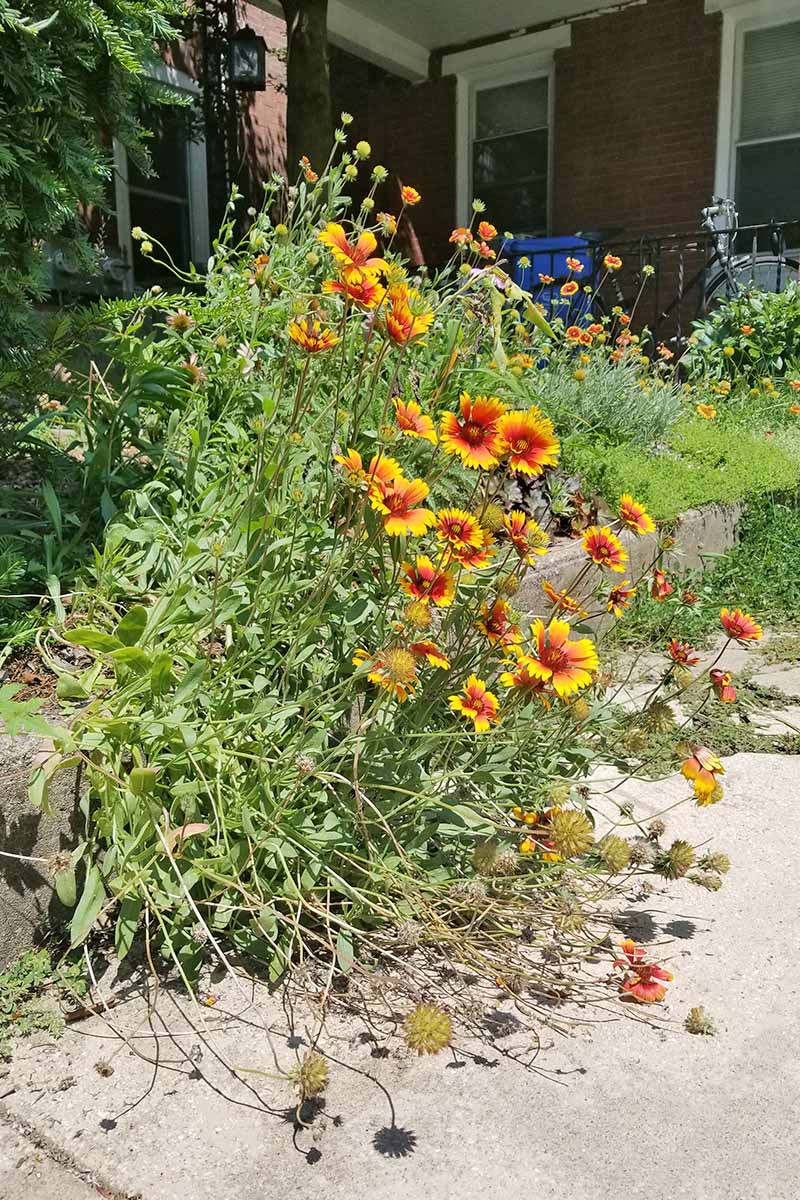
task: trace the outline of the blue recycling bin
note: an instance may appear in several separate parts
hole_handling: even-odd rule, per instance
[[[546,314],[551,318],[559,316],[566,322],[577,323],[588,308],[588,297],[583,290],[584,283],[591,283],[593,276],[593,255],[591,245],[585,238],[564,236],[556,238],[516,237],[506,242],[503,253],[509,264],[509,273],[518,285],[535,296],[536,300],[544,306]],[[560,293],[561,286],[571,274],[566,262],[567,257],[575,258],[582,263],[584,270],[571,276],[579,285],[579,290],[574,297],[565,300]],[[550,285],[541,283],[539,275],[553,276],[554,283]],[[520,265],[520,259],[528,259],[528,265]]]

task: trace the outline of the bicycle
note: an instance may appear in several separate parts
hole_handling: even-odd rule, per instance
[[[713,304],[733,297],[750,288],[776,293],[782,291],[800,279],[800,261],[785,256],[785,242],[783,228],[774,222],[764,225],[751,227],[753,236],[750,254],[735,255],[735,244],[739,230],[737,210],[732,200],[713,196],[712,204],[701,211],[702,225],[711,235],[714,246],[714,253],[695,278],[705,277],[716,260],[722,264],[722,270],[710,279],[706,278],[701,295],[701,312],[697,315],[705,315]],[[759,232],[766,231],[771,251],[764,253],[758,249]]]

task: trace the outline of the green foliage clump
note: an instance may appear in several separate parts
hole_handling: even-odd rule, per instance
[[[681,362],[693,375],[755,384],[762,378],[779,377],[797,370],[800,363],[800,285],[792,281],[783,292],[746,291],[721,303],[709,318],[695,323],[689,350]]]
[[[135,161],[147,165],[145,131],[137,119],[140,101],[175,103],[175,94],[149,77],[146,68],[157,61],[155,43],[173,39],[187,12],[182,0],[27,0],[0,0],[0,293],[0,310],[4,315],[0,346],[13,347],[20,341],[25,299],[40,291],[41,239],[51,239],[77,247],[82,241],[78,207],[105,203],[105,188],[111,176],[111,138],[121,140]]]
[[[49,952],[45,949],[27,951],[0,973],[0,1058],[10,1057],[15,1040],[41,1031],[58,1038],[64,1027],[64,1020],[59,1008],[45,996],[45,991],[65,982],[72,993],[79,994],[84,990],[79,970],[72,964],[62,971],[55,968]]]
[[[606,498],[631,491],[656,520],[669,521],[688,509],[712,502],[726,503],[793,489],[800,478],[800,432],[788,431],[781,438],[769,437],[765,433],[690,418],[678,425],[671,435],[668,446],[649,451],[632,446],[591,446],[576,440],[564,448],[570,465],[582,473],[590,485]]]

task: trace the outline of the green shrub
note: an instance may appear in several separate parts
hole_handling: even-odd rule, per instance
[[[778,377],[797,372],[800,361],[800,285],[794,281],[781,293],[754,291],[743,293],[720,304],[709,318],[695,323],[689,350],[681,361],[693,377],[705,376],[715,380],[746,381],[748,385],[757,384],[760,379]]]
[[[55,0],[19,0],[14,4],[0,0],[0,310],[3,314],[0,349],[14,347],[22,338],[19,321],[25,316],[24,300],[40,291],[41,239],[54,239],[77,248],[84,242],[78,206],[105,205],[105,190],[111,175],[111,139],[116,136],[126,147],[134,160],[146,165],[145,132],[137,120],[140,101],[176,103],[176,94],[149,78],[146,67],[158,61],[153,43],[172,39],[187,13],[182,0]]]

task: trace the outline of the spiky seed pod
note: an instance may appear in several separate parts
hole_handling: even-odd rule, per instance
[[[701,1005],[691,1008],[685,1020],[685,1028],[690,1034],[712,1036],[718,1032],[714,1021]]]
[[[316,763],[312,757],[304,753],[298,753],[295,759],[295,766],[298,772],[302,775],[312,774],[316,768]]]
[[[673,671],[672,676],[674,682],[681,688],[687,688],[692,682],[694,677],[691,671],[687,667],[681,666],[676,666]]]
[[[657,853],[655,846],[646,838],[639,837],[632,840],[630,844],[631,852],[630,860],[632,865],[638,866],[645,865],[651,865],[656,861]]]
[[[433,1005],[421,1004],[410,1013],[405,1022],[404,1033],[406,1043],[410,1049],[420,1055],[438,1053],[449,1045],[452,1037],[452,1024],[450,1016],[442,1009]]]
[[[496,863],[499,851],[498,843],[493,840],[478,842],[473,852],[473,866],[478,875],[492,875],[496,873]]]
[[[663,836],[666,831],[666,825],[662,819],[654,819],[647,827],[647,833],[649,838],[654,841],[658,841]]]
[[[313,1051],[309,1051],[295,1069],[290,1072],[290,1079],[296,1084],[302,1100],[310,1099],[321,1094],[327,1087],[329,1080],[329,1070],[327,1061],[323,1056]]]
[[[479,909],[485,904],[488,894],[485,884],[478,878],[458,881],[450,890],[451,897],[459,903],[471,909]]]
[[[495,875],[508,876],[516,874],[519,868],[518,852],[512,847],[505,847],[499,851],[495,861],[494,872]]]
[[[569,781],[558,779],[554,779],[548,785],[545,794],[548,806],[558,807],[564,805],[569,801],[571,792],[571,785]]]
[[[570,706],[569,712],[572,719],[575,724],[580,724],[587,719],[590,714],[590,705],[582,698],[577,698]]]
[[[672,731],[676,725],[676,720],[674,712],[670,705],[663,701],[656,701],[647,708],[642,715],[645,727],[653,732],[664,733]]]
[[[638,754],[646,750],[649,744],[649,740],[647,734],[644,729],[639,726],[634,726],[623,734],[622,742],[624,749],[631,754]]]
[[[594,834],[592,824],[586,815],[576,810],[563,809],[554,813],[550,822],[549,838],[557,852],[565,858],[572,858],[584,853],[590,848],[594,840]]]
[[[503,595],[512,596],[518,592],[520,586],[520,582],[517,576],[512,573],[507,573],[500,577],[497,583],[498,592]]]
[[[504,511],[502,507],[495,503],[489,503],[482,512],[479,509],[475,514],[485,528],[491,532],[495,533],[501,530],[504,526]]]
[[[707,803],[710,805],[720,802],[723,798],[724,792],[722,784],[718,781],[717,781]]]
[[[586,913],[577,905],[572,905],[567,907],[555,916],[554,923],[557,929],[564,933],[579,933],[585,927],[587,919]]]
[[[418,922],[411,920],[406,920],[398,923],[396,927],[396,935],[398,944],[403,947],[408,948],[415,948],[421,943],[423,930],[422,926]]]
[[[426,629],[430,627],[432,623],[432,616],[429,605],[423,601],[416,600],[410,602],[406,607],[404,611],[404,615],[407,622],[415,628],[422,629]]]
[[[718,874],[710,872],[691,874],[689,878],[691,882],[708,890],[714,892],[720,890],[722,886],[722,879]]]
[[[602,863],[611,874],[618,874],[625,870],[629,865],[631,858],[631,848],[625,840],[615,834],[609,834],[604,837],[597,847]]]
[[[192,941],[197,945],[203,945],[207,943],[209,936],[206,926],[203,923],[199,922],[192,927],[190,936]]]
[[[677,839],[671,845],[669,849],[658,855],[654,867],[655,871],[667,879],[673,880],[685,876],[694,864],[695,860],[694,848],[686,840]]]
[[[728,856],[722,852],[708,852],[701,857],[698,861],[698,867],[704,870],[713,871],[723,875],[728,873],[731,866],[731,862]]]

